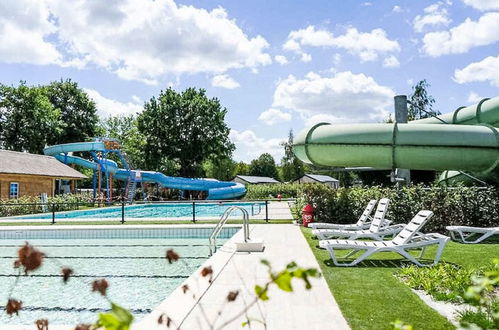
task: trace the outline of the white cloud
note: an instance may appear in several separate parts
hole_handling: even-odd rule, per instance
[[[229,89],[233,89],[241,87],[239,83],[229,76],[225,74],[221,74],[223,75],[217,75],[213,77],[211,82],[212,86],[217,87]]]
[[[283,44],[283,49],[289,51],[298,51],[302,48],[300,48],[300,44],[294,40],[290,40],[292,39],[288,40]]]
[[[255,132],[251,130],[238,131],[234,129],[231,129],[229,137],[236,146],[236,150],[235,154],[236,158],[248,162],[264,153],[270,153],[278,163],[283,156],[284,152],[281,143],[285,142],[285,138],[279,138],[265,139],[257,136]]]
[[[309,117],[305,117],[305,126],[309,127],[319,123],[323,123],[323,122],[339,124],[340,123],[345,123],[345,120],[343,120],[335,116],[326,114],[316,114],[318,115],[313,115]]]
[[[393,68],[401,66],[398,60],[395,56],[392,55],[384,59],[383,63],[383,67]]]
[[[286,122],[290,121],[292,117],[290,113],[284,112],[278,109],[271,108],[266,111],[262,112],[258,118],[261,121],[265,124],[269,126],[271,126],[279,123]]]
[[[499,56],[496,57],[490,56],[478,62],[474,62],[461,69],[457,69],[454,74],[454,78],[458,83],[481,82],[489,81],[491,85],[499,87]]]
[[[485,98],[483,97],[472,91],[469,94],[467,101],[470,103],[477,103],[481,101],[481,100]]]
[[[341,54],[337,53],[333,55],[333,63],[334,65],[338,65],[341,62],[342,58]]]
[[[301,56],[300,60],[303,62],[307,63],[311,61],[312,59],[312,58],[311,54],[306,53],[302,53]]]
[[[284,65],[289,63],[286,57],[282,55],[276,55],[274,58],[276,62],[280,64],[280,65]]]
[[[447,54],[456,54],[465,53],[469,50],[474,47],[492,44],[499,40],[499,13],[495,12],[493,13],[487,13],[480,17],[477,21],[473,21],[469,18],[459,25],[450,29],[449,31],[444,31],[427,33],[423,39],[424,46],[423,47],[425,53],[431,56],[436,57]]]
[[[48,36],[56,31],[55,23],[50,18],[50,14],[46,5],[45,1],[39,1],[20,0],[16,1],[0,1],[0,61],[8,63],[29,63],[41,65],[56,63],[61,63],[61,55],[54,45],[45,40]]]
[[[362,3],[362,6],[368,6],[366,7],[372,6],[372,3],[370,2],[366,2]]]
[[[446,26],[451,23],[451,19],[449,18],[447,9],[443,7],[443,2],[438,2],[429,6],[424,9],[425,15],[421,16],[421,15],[416,16],[413,21],[413,27],[416,32],[421,32],[428,26]]]
[[[338,122],[353,122],[378,121],[384,119],[387,115],[387,107],[392,105],[394,92],[391,88],[380,85],[371,77],[361,74],[354,74],[349,71],[337,73],[330,77],[323,77],[316,73],[312,72],[306,75],[305,79],[298,79],[291,75],[277,84],[273,99],[273,106],[295,111],[301,114],[305,119],[320,115],[326,115]]]
[[[131,100],[132,98],[133,102],[138,103],[142,103],[143,101],[140,97],[136,95],[132,95]]]
[[[22,62],[35,63],[53,63],[63,65],[72,65],[82,68],[90,65],[100,67],[116,74],[123,79],[141,81],[152,85],[166,74],[198,73],[202,72],[219,74],[235,68],[254,68],[271,63],[272,59],[265,50],[269,45],[262,36],[249,37],[228,14],[224,8],[219,7],[210,11],[186,5],[178,5],[172,0],[153,1],[149,0],[76,1],[48,0],[46,1],[31,1],[29,5],[12,1],[8,5],[2,4],[0,8],[2,39],[0,50],[7,46]],[[28,57],[23,52],[28,48],[40,55],[39,59],[33,56]],[[57,49],[65,55],[62,64]],[[8,61],[12,59],[2,54]]]
[[[382,29],[375,29],[368,33],[360,32],[354,27],[348,28],[345,34],[336,37],[329,31],[321,29],[317,29],[311,25],[306,28],[290,32],[287,40],[283,47],[286,50],[294,51],[299,54],[303,54],[302,46],[321,47],[334,47],[344,49],[350,53],[359,57],[363,61],[372,61],[377,59],[380,54],[394,53],[400,51],[400,46],[397,41],[391,40],[387,37],[386,32]]]
[[[109,116],[122,115],[128,115],[137,113],[142,111],[143,107],[139,104],[130,102],[124,103],[111,99],[107,98],[103,96],[97,91],[93,89],[84,89],[91,99],[93,99],[96,104],[99,117],[104,118]]]
[[[499,8],[499,2],[496,0],[462,0],[465,4],[481,11],[492,10],[498,10]]]
[[[396,5],[392,8],[392,12],[398,13],[402,12],[402,8],[400,6]]]

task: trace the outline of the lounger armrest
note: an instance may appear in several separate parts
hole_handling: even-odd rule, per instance
[[[407,225],[403,224],[393,224],[395,225],[391,225],[384,227],[383,226],[383,230],[388,230],[386,231],[395,230],[402,230]]]
[[[387,227],[391,225],[393,221],[386,219],[385,219],[383,223],[383,227]]]
[[[450,237],[443,235],[439,233],[429,233],[427,234],[419,232],[414,235],[414,236],[411,241],[411,243],[417,243],[431,241],[446,241],[450,239]]]
[[[429,233],[427,234],[422,234],[426,237],[432,238],[435,239],[440,239],[447,240],[451,238],[447,236],[439,233]]]

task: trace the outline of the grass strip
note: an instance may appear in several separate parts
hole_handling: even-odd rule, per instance
[[[303,233],[320,265],[323,275],[342,312],[352,329],[390,329],[390,322],[400,319],[407,324],[413,325],[414,329],[454,329],[454,326],[443,317],[424,303],[410,288],[398,280],[394,275],[403,263],[397,255],[392,253],[379,253],[358,266],[352,267],[338,267],[334,266],[327,251],[318,248],[318,240],[312,236],[310,229],[302,228]]]

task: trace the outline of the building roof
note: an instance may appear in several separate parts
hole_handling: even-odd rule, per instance
[[[265,183],[280,183],[280,182],[274,179],[269,177],[255,176],[251,176],[237,175],[236,178],[239,178],[247,182],[252,184]]]
[[[316,181],[324,183],[325,182],[338,182],[340,181],[336,179],[326,175],[308,174],[306,174],[304,175]]]
[[[15,174],[36,175],[72,179],[82,179],[87,178],[86,176],[72,168],[60,162],[53,157],[49,156],[4,150],[0,150],[0,174]]]

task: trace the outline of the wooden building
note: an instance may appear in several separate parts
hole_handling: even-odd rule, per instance
[[[309,174],[305,174],[305,175],[298,179],[293,182],[298,183],[319,183],[327,185],[331,187],[332,188],[337,189],[339,186],[339,180],[336,179],[326,175]]]
[[[60,162],[53,157],[49,156],[10,151],[4,150],[0,150],[0,199],[4,200],[24,196],[40,196],[43,192],[52,197],[57,191],[69,192],[74,185],[61,186],[61,180],[68,181],[85,179],[86,176],[72,168]]]

